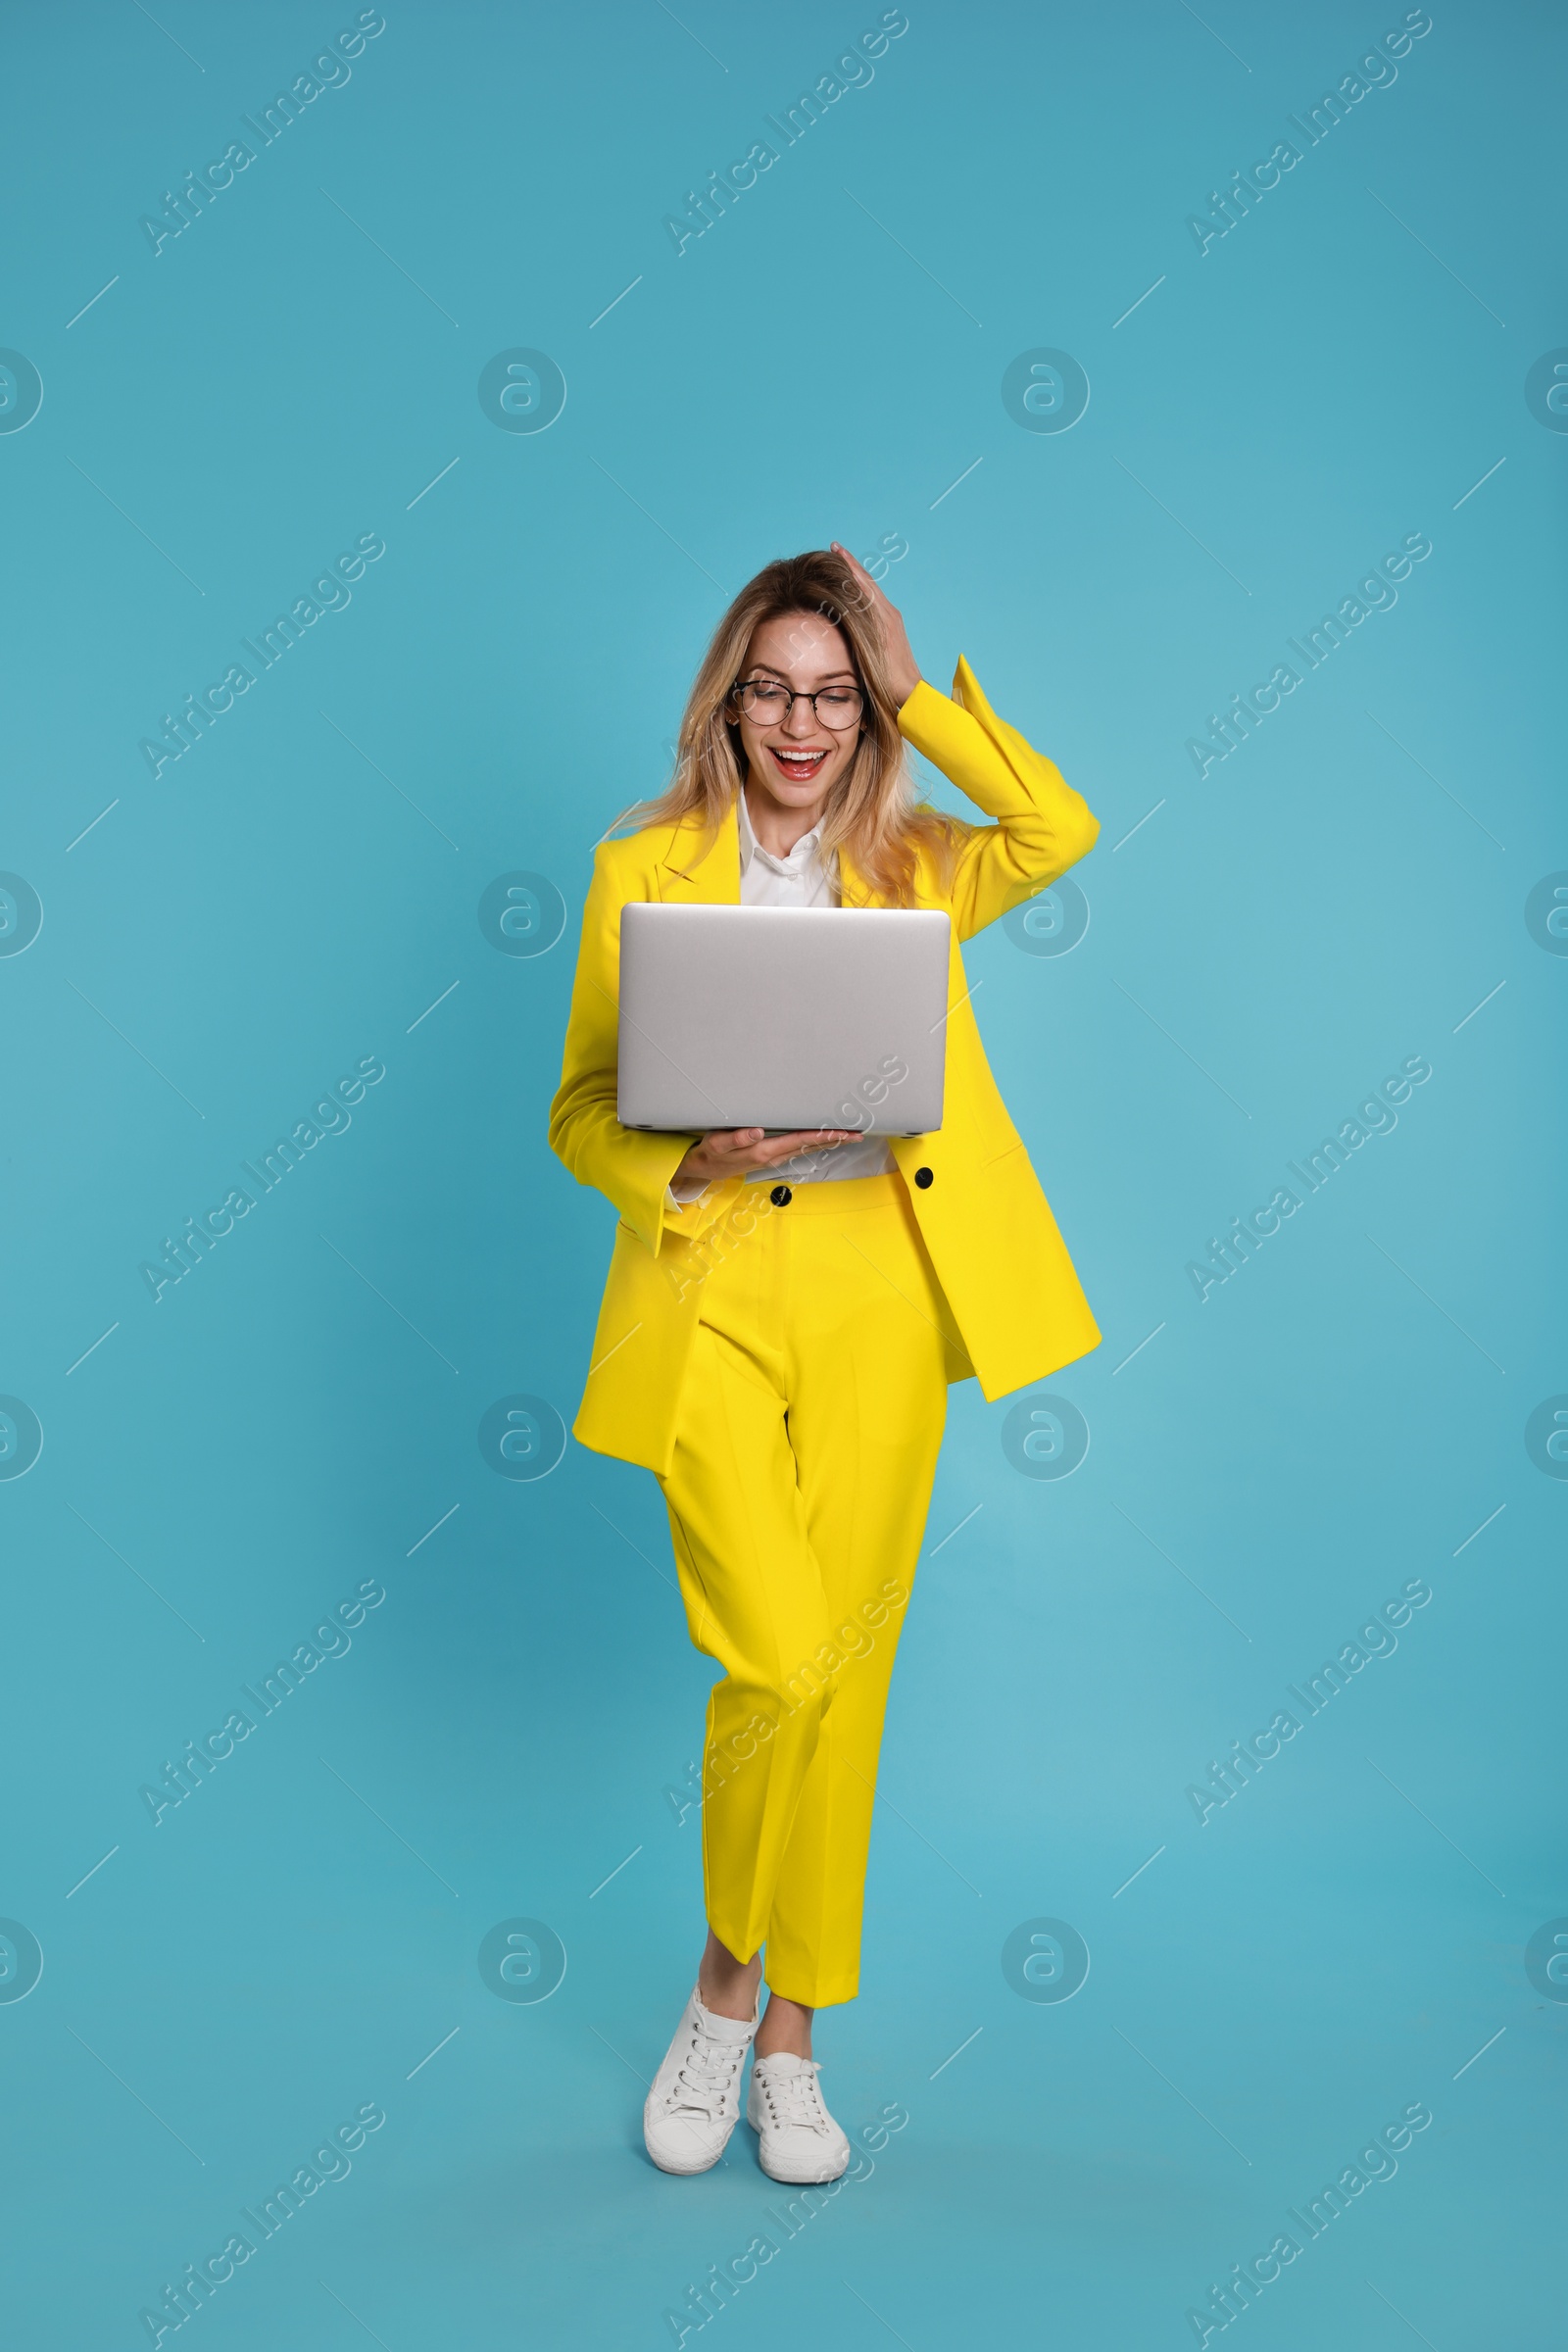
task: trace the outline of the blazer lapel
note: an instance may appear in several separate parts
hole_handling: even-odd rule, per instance
[[[733,803],[706,853],[702,826],[689,820],[671,829],[664,837],[656,860],[656,883],[662,902],[740,904],[740,858],[738,822]],[[839,852],[839,884],[842,904],[848,906],[871,906],[881,903],[842,847]]]
[[[659,858],[655,879],[662,902],[739,905],[740,901],[740,865],[738,824],[733,805],[705,852],[703,827],[689,821],[672,829]]]

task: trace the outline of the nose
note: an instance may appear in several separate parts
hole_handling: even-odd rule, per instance
[[[798,697],[792,704],[784,724],[786,734],[802,739],[817,732],[814,708],[809,701]]]

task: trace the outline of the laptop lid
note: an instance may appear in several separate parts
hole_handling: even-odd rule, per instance
[[[801,908],[632,902],[620,909],[618,1117],[628,1127],[685,1132],[757,1126],[775,1132],[837,1126],[892,1135],[930,1133],[942,1125],[951,921],[946,911],[837,907]]]

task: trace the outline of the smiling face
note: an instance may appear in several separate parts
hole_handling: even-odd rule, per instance
[[[786,809],[803,813],[818,810],[855,757],[861,734],[858,721],[841,732],[819,721],[810,703],[796,700],[777,723],[761,723],[733,705],[751,782]],[[800,612],[778,615],[759,625],[752,638],[740,675],[745,681],[771,681],[802,695],[832,689],[860,690],[849,645],[841,630],[818,614]]]

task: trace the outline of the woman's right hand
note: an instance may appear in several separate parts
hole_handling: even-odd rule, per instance
[[[753,1127],[729,1131],[711,1131],[689,1149],[670,1180],[672,1185],[699,1182],[707,1184],[771,1167],[808,1150],[832,1149],[857,1137],[858,1130],[834,1130],[797,1131],[768,1137],[762,1129]]]

